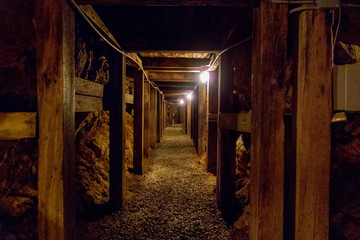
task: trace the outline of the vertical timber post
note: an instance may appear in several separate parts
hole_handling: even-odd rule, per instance
[[[144,145],[144,153],[148,158],[150,151],[149,152],[150,145],[150,85],[148,82],[144,82],[144,139],[143,137]]]
[[[217,197],[218,205],[225,218],[233,218],[233,209],[236,203],[235,192],[235,170],[236,160],[235,155],[236,145],[235,147],[237,133],[233,131],[225,129],[221,129],[218,123],[217,153]],[[224,53],[221,58],[220,69],[220,75],[218,83],[218,108],[221,113],[233,112],[233,94],[232,94],[233,78],[232,55],[231,52]]]
[[[37,89],[39,136],[38,146],[39,150],[38,165],[38,239],[43,240],[47,239],[60,240],[72,239],[72,235],[75,222],[75,210],[74,206],[75,192],[75,99],[74,81],[75,75],[75,19],[73,11],[65,0],[38,0],[36,4],[37,76]]]
[[[110,137],[109,157],[110,175],[110,203],[113,210],[116,210],[122,208],[123,204],[125,185],[125,176],[124,172],[125,168],[125,120],[125,89],[124,82],[125,84],[126,64],[125,57],[115,52],[113,54],[113,59],[112,78],[109,83],[111,86],[111,92],[110,119],[109,127]]]
[[[191,134],[191,99],[187,99],[186,104],[186,133],[189,137]]]
[[[157,133],[156,134],[156,142],[158,142],[159,143],[161,139],[161,95],[159,91],[156,92],[157,96],[157,100],[156,107],[157,108],[156,115],[157,115],[156,128]]]
[[[217,129],[218,101],[218,71],[210,71],[210,77],[208,85],[208,127],[207,158],[207,171],[211,173],[216,174],[217,152]]]
[[[155,149],[156,145],[157,135],[157,113],[156,109],[157,103],[157,90],[151,87],[150,92],[150,147],[154,149]]]
[[[198,145],[198,149],[197,153],[200,154],[204,153],[206,150],[206,144],[205,140],[206,136],[206,129],[207,113],[206,94],[207,88],[207,84],[199,83],[198,88],[199,89],[198,96]]]
[[[284,144],[285,130],[284,123],[285,101],[285,77],[287,42],[287,18],[288,10],[286,4],[273,4],[269,0],[261,1],[260,7],[254,10],[253,68],[252,97],[252,125],[251,148],[251,185],[250,189],[251,201],[250,220],[249,224],[250,228],[250,239],[255,240],[283,240],[283,234],[284,182]]]
[[[143,151],[144,143],[143,144],[144,128],[144,75],[142,71],[135,71],[134,80],[134,154],[133,167],[134,173],[138,174],[142,174]]]
[[[296,185],[295,222],[295,240],[317,240],[328,239],[329,223],[329,195],[330,173],[330,156],[331,128],[330,124],[332,110],[331,101],[332,58],[331,37],[331,19],[327,13],[319,11],[302,11],[299,18],[298,74],[296,96],[297,103],[296,110]]]

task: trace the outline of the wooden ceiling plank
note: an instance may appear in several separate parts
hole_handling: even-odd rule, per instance
[[[201,0],[77,0],[78,5],[79,4],[102,5],[107,5],[130,6],[234,6],[238,7],[243,6],[252,6],[252,0],[209,0],[205,1]]]

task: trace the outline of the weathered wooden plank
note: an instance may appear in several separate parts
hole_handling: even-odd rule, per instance
[[[142,167],[144,150],[144,139],[143,141],[144,133],[144,75],[142,71],[136,71],[134,78],[134,112],[134,158],[133,167],[134,173],[138,174],[142,174]]]
[[[252,6],[252,2],[249,0],[226,0],[228,1],[222,0],[210,0],[206,1],[200,0],[136,0],[138,1],[130,0],[77,0],[78,5],[79,4],[104,5],[108,5],[141,6],[238,6],[236,7],[245,6]]]
[[[208,93],[207,98],[208,96],[208,130],[207,153],[207,171],[212,173],[216,175],[217,155],[217,135],[218,129],[217,131],[218,105],[218,71],[212,71],[209,76]]]
[[[134,104],[134,95],[129,94],[125,94],[125,102],[128,104]]]
[[[144,134],[143,138],[144,144],[144,154],[148,157],[150,153],[150,84],[146,81],[144,84]]]
[[[146,69],[157,69],[176,68],[198,68],[209,64],[209,59],[205,58],[166,58],[156,57],[154,58],[143,58],[143,67]]]
[[[110,140],[109,152],[110,180],[110,190],[109,188],[110,203],[113,210],[121,209],[124,203],[125,189],[125,124],[126,120],[125,111],[126,107],[125,102],[125,87],[126,65],[125,57],[113,51],[111,59],[114,64],[112,69],[111,67],[112,77],[108,84],[111,91],[110,120],[109,124]]]
[[[103,99],[98,97],[87,96],[75,94],[75,111],[78,112],[85,112],[98,111],[102,111],[103,109]]]
[[[148,75],[151,80],[157,82],[198,82],[199,80],[199,73],[187,72],[180,73],[172,72],[155,72],[151,71]]]
[[[251,133],[251,111],[250,111],[246,113],[219,113],[219,128],[241,132],[246,132]]]
[[[35,16],[36,26],[37,88],[39,137],[38,146],[39,150],[38,163],[38,239],[43,240],[47,239],[60,240],[72,239],[73,230],[75,223],[75,192],[74,188],[75,184],[75,93],[74,85],[75,69],[75,19],[73,11],[66,0],[38,0],[36,4]]]
[[[330,124],[332,110],[331,99],[332,58],[331,53],[331,17],[328,13],[320,11],[303,11],[299,17],[299,33],[298,66],[296,120],[296,192],[295,215],[295,240],[302,240],[309,239],[313,240],[328,239],[329,219],[329,194],[330,172],[330,154],[331,132]]]
[[[198,86],[199,91],[198,94],[198,142],[198,146],[197,153],[200,154],[204,153],[206,149],[207,142],[206,142],[207,112],[207,107],[206,98],[207,98],[206,94],[207,88],[207,84],[200,83]]]
[[[191,99],[187,99],[186,104],[186,133],[189,137],[191,134]]]
[[[150,147],[155,149],[156,145],[157,131],[156,132],[157,126],[157,113],[156,109],[157,103],[157,90],[151,87],[150,92]]]
[[[100,98],[103,97],[104,87],[104,85],[98,83],[92,82],[88,80],[76,77],[75,80],[75,93],[78,94],[87,96],[100,97]]]
[[[18,139],[31,138],[36,138],[36,119],[37,113],[31,112],[0,112],[0,140]]]
[[[268,1],[261,1],[260,8],[254,10],[253,62],[252,100],[251,98],[252,110],[251,161],[251,186],[250,190],[251,200],[250,220],[249,224],[250,228],[250,239],[257,240],[265,240],[269,239],[278,240],[283,239],[284,172],[284,138],[285,134],[284,125],[285,97],[285,78],[287,43],[287,17],[288,13],[286,4],[273,4]]]
[[[217,146],[217,170],[216,174],[217,178],[217,200],[219,208],[225,218],[232,218],[234,213],[233,209],[236,203],[235,190],[235,175],[236,163],[235,154],[236,132],[220,128],[218,123]],[[233,93],[232,95],[233,81],[232,52],[227,52],[221,56],[220,70],[218,84],[218,96],[219,112],[233,112]]]
[[[161,120],[162,122],[161,115],[161,110],[162,112],[161,105],[161,95],[159,91],[157,91],[157,101],[156,108],[157,108],[156,112],[157,116],[156,127],[157,134],[156,132],[156,142],[160,142],[161,138]]]

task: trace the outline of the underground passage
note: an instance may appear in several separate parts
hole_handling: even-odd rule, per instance
[[[80,0],[40,0],[18,1],[3,0],[0,6],[0,240],[68,240],[157,239],[300,240],[360,240],[360,3],[356,0]]]

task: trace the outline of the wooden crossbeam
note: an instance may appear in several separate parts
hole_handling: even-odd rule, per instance
[[[4,112],[0,112],[0,140],[18,139],[31,138],[36,137],[36,119],[37,113],[33,112],[10,112],[12,113]]]
[[[250,111],[246,113],[219,113],[219,127],[223,129],[232,130],[240,132],[246,132],[251,133],[251,111]]]
[[[150,79],[155,82],[198,82],[199,80],[199,73],[187,72],[181,72],[183,73],[177,72],[149,72],[148,76],[149,76]]]
[[[146,69],[157,69],[176,68],[195,68],[195,69],[209,64],[209,59],[205,58],[166,58],[159,57],[155,58],[142,58],[143,66]]]
[[[108,5],[131,6],[234,6],[238,7],[243,6],[252,6],[252,1],[248,0],[210,0],[206,1],[200,0],[77,0],[78,5],[79,4],[104,5]]]

